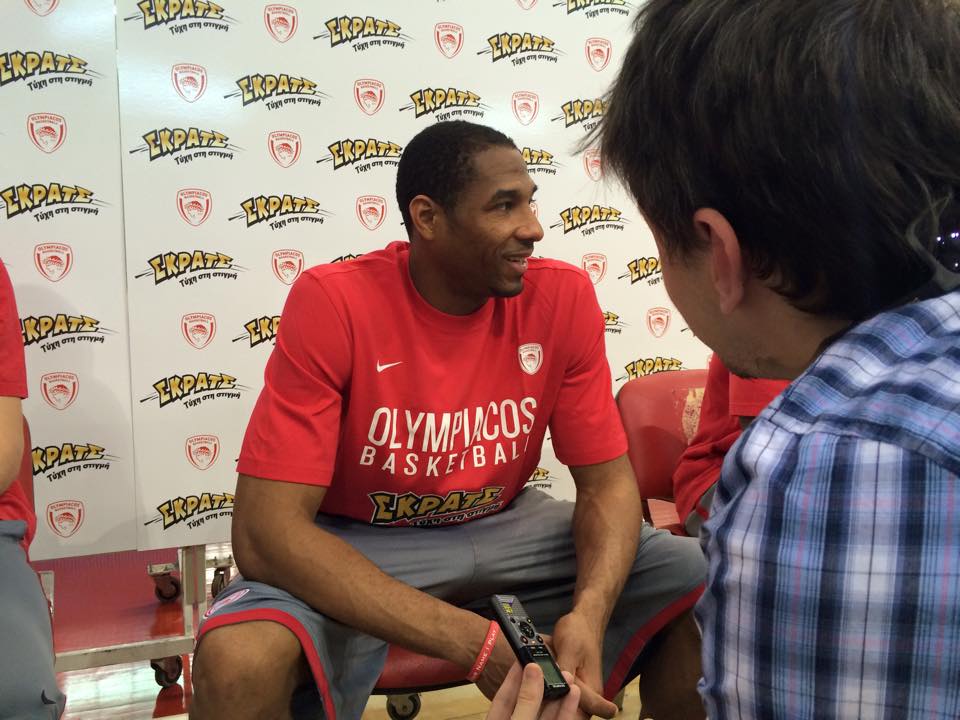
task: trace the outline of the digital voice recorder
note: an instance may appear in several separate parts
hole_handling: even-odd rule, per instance
[[[537,631],[532,620],[526,612],[516,596],[509,595],[493,595],[490,602],[500,626],[522,666],[534,661],[542,670],[545,684],[544,699],[561,698],[569,692],[569,687],[561,673],[550,651]]]

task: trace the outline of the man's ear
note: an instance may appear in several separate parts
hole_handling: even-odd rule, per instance
[[[411,221],[418,234],[425,239],[432,240],[435,234],[438,222],[440,222],[442,213],[440,208],[432,199],[425,195],[417,195],[410,201],[409,210]]]
[[[712,281],[719,300],[719,308],[722,313],[729,314],[739,306],[743,300],[746,280],[739,240],[733,228],[722,214],[711,208],[701,208],[694,213],[693,220],[694,227],[699,237],[707,243],[708,247]]]

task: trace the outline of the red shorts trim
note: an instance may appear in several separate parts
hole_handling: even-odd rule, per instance
[[[273,609],[257,609],[224,614],[206,620],[197,636],[197,645],[204,634],[219,627],[254,621],[270,621],[278,623],[293,632],[299,641],[307,660],[316,684],[322,698],[326,715],[329,720],[336,720],[336,709],[325,673],[311,636],[298,620],[287,613]]]
[[[671,621],[694,606],[704,590],[705,585],[701,584],[687,594],[676,600],[662,610],[643,626],[630,640],[614,666],[610,676],[603,690],[604,697],[611,700],[617,695],[624,683],[627,675],[646,644],[651,638]]]

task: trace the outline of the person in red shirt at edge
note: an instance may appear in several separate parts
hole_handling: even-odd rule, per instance
[[[701,525],[708,518],[716,483],[720,475],[725,456],[747,425],[790,383],[784,380],[748,379],[731,374],[715,353],[710,361],[697,430],[689,445],[682,455],[673,474],[674,499],[679,517],[688,535],[698,537]]]
[[[626,456],[626,438],[611,393],[602,317],[590,280],[582,270],[562,262],[530,257],[544,233],[530,205],[536,188],[513,141],[491,128],[460,121],[434,124],[410,140],[397,171],[397,197],[409,238],[345,263],[314,266],[290,290],[262,390],[246,431],[240,458],[232,532],[233,550],[241,575],[218,598],[199,630],[191,718],[276,718],[320,702],[328,719],[359,718],[384,664],[388,643],[454,662],[491,698],[516,660],[507,642],[488,618],[488,599],[492,593],[515,593],[542,631],[551,635],[559,666],[577,677],[582,713],[613,717],[613,696],[639,672],[646,714],[659,718],[703,717],[695,687],[700,674],[698,633],[688,612],[701,592],[705,566],[697,542],[642,525],[637,485]],[[558,459],[570,467],[577,488],[577,503],[559,501],[524,484],[535,470],[548,426]]]
[[[0,718],[60,718],[65,706],[65,698],[56,685],[50,613],[38,577],[28,563],[27,551],[36,529],[35,514],[17,478],[24,450],[21,402],[27,395],[27,386],[22,335],[12,286],[5,267],[0,260],[0,609],[0,645]]]

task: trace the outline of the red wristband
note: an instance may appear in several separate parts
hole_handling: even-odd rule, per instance
[[[493,619],[490,623],[486,637],[475,662],[466,679],[471,682],[476,682],[486,665],[495,645],[500,632],[500,628],[497,621]]]

